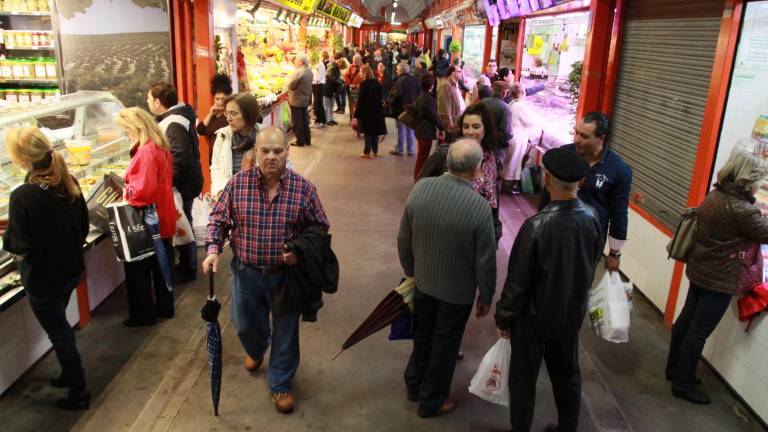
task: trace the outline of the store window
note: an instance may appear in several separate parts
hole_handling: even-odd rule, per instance
[[[466,26],[464,30],[462,61],[463,60],[465,64],[465,73],[476,73],[478,76],[481,72],[483,67],[483,59],[485,44],[485,38],[486,28],[484,25]]]
[[[589,25],[589,11],[530,19],[526,21],[523,55],[521,66],[521,82],[529,96],[529,103],[534,105],[539,115],[546,141],[551,146],[559,146],[572,141],[571,135],[575,124],[575,114],[578,102],[569,83],[569,76],[575,67],[579,67],[584,58],[586,41]]]
[[[724,165],[733,149],[738,146],[749,147],[765,155],[768,150],[768,80],[768,58],[766,54],[768,47],[768,0],[747,3],[740,37],[735,59],[719,142],[711,179],[712,185],[716,180],[717,171]],[[757,196],[761,206],[768,211],[768,191],[764,185],[759,190]]]
[[[496,59],[498,63],[498,58],[497,60],[496,57],[496,52],[498,45],[499,34],[499,30],[498,26],[494,26],[492,29],[491,55],[491,59],[492,58]]]

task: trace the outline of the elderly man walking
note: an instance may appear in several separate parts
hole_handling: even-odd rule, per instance
[[[492,215],[486,200],[472,189],[472,181],[481,175],[482,148],[473,140],[463,139],[454,143],[447,152],[448,172],[442,176],[424,179],[416,183],[407,200],[398,235],[398,248],[401,265],[406,275],[414,278],[416,289],[414,297],[414,347],[404,375],[409,400],[419,402],[418,414],[421,418],[448,413],[454,409],[455,403],[449,399],[449,392],[463,333],[478,291],[476,317],[481,318],[488,314],[496,283],[496,249]]]
[[[413,105],[419,95],[420,85],[416,78],[410,74],[410,67],[405,63],[399,63],[396,68],[397,74],[390,102],[392,113],[396,119],[401,113],[405,111],[407,105]],[[409,128],[406,124],[396,120],[398,134],[397,141],[395,148],[390,154],[401,156],[407,151],[408,156],[414,156],[414,147],[415,137],[413,129]]]
[[[262,365],[264,353],[271,344],[271,352],[267,378],[277,412],[287,414],[293,412],[292,382],[299,364],[299,313],[277,309],[285,287],[286,267],[298,264],[296,255],[284,249],[286,243],[309,225],[317,225],[327,232],[329,225],[315,188],[311,182],[286,167],[289,152],[286,135],[279,129],[270,126],[257,135],[255,147],[258,166],[237,173],[227,183],[211,213],[208,226],[207,247],[208,255],[203,264],[205,273],[217,270],[225,240],[229,238],[233,251],[231,266],[232,278],[232,318],[246,353],[245,368],[253,373]],[[270,311],[272,316],[270,332]]]
[[[291,120],[297,140],[290,145],[301,147],[311,145],[311,134],[310,130],[308,108],[312,99],[312,92],[313,74],[308,66],[308,58],[306,54],[301,54],[296,57],[294,63],[296,70],[288,84],[288,102],[291,113]]]
[[[544,156],[545,183],[552,202],[522,225],[510,253],[508,273],[501,297],[496,306],[495,320],[501,337],[511,338],[511,360],[509,368],[511,432],[529,432],[532,426],[536,395],[536,383],[542,360],[546,363],[553,390],[558,413],[559,424],[548,424],[546,431],[575,432],[578,424],[581,390],[581,379],[578,360],[578,334],[586,312],[588,294],[603,247],[600,222],[596,211],[579,199],[578,191],[590,169],[589,165],[578,153],[562,148],[548,151]]]

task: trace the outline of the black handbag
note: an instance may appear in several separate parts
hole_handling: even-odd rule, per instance
[[[108,205],[122,200],[124,184],[123,179],[113,173],[105,175],[101,182],[93,191],[87,199],[87,203],[89,222],[100,231],[105,234],[109,234],[109,218],[107,210]]]

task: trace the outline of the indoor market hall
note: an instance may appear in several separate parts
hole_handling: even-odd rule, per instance
[[[313,130],[312,146],[290,149],[289,159],[295,170],[315,183],[330,222],[333,248],[340,264],[339,292],[324,296],[317,322],[300,324],[301,363],[295,379],[296,412],[286,417],[272,407],[265,369],[250,373],[243,366],[244,353],[231,319],[230,251],[224,254],[223,272],[215,276],[216,295],[222,305],[219,321],[222,329],[223,361],[219,417],[214,416],[211,404],[211,383],[206,347],[206,323],[199,316],[208,294],[208,279],[203,276],[176,289],[176,318],[138,329],[123,327],[126,291],[120,287],[91,315],[91,323],[76,335],[93,396],[88,412],[67,412],[55,407],[55,399],[66,393],[47,384],[60,370],[53,352],[44,357],[6,391],[0,401],[6,431],[74,430],[78,431],[504,431],[509,429],[509,408],[484,401],[466,390],[486,351],[497,341],[493,317],[470,318],[462,341],[463,360],[457,361],[450,393],[457,403],[454,413],[427,419],[418,418],[416,404],[407,400],[402,376],[413,344],[409,340],[388,341],[389,327],[369,337],[332,359],[344,342],[403,277],[397,254],[397,235],[405,201],[413,185],[414,158],[387,154],[394,145],[394,122],[387,120],[389,133],[381,144],[382,154],[376,160],[360,159],[361,142],[348,127],[349,121],[338,114],[339,127]],[[586,322],[582,328],[579,355],[583,383],[579,431],[760,431],[763,426],[709,368],[701,364],[699,373],[713,400],[710,406],[696,406],[672,396],[663,375],[670,335],[657,309],[639,292],[633,298],[630,342],[617,345],[598,338]],[[498,268],[496,302],[505,281],[509,253],[521,223],[537,211],[531,199],[519,196],[502,196],[501,220],[505,230],[496,254]],[[558,417],[546,371],[543,365],[536,395],[534,430],[541,430]]]

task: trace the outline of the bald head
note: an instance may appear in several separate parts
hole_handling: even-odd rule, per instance
[[[287,136],[282,129],[275,127],[272,126],[261,129],[257,134],[255,142],[256,146],[260,146],[264,143],[281,143],[285,147],[287,147],[288,139],[287,141]]]
[[[482,149],[478,143],[473,139],[459,139],[450,146],[447,156],[447,166],[450,173],[458,176],[465,177],[473,176],[476,170],[479,168],[482,161]]]

